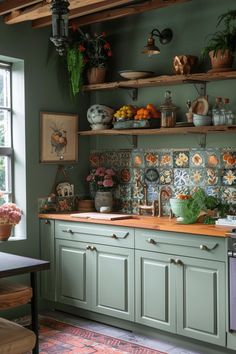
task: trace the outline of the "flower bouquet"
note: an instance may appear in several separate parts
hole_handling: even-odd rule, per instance
[[[0,240],[7,240],[10,236],[12,228],[12,226],[14,226],[20,222],[22,213],[20,209],[13,203],[5,203],[0,206]]]
[[[112,168],[107,169],[103,167],[99,167],[96,169],[91,170],[90,174],[86,177],[87,182],[91,183],[96,191],[109,191],[113,189],[116,186],[117,182],[117,177],[115,172]]]

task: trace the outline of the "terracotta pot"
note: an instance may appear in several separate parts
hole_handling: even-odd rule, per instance
[[[89,69],[88,68],[87,75],[88,83],[91,84],[95,84],[104,83],[105,81],[106,72],[106,68],[94,67]]]
[[[209,52],[209,55],[211,60],[212,70],[210,71],[219,71],[230,70],[232,67],[234,57],[231,51],[227,50],[222,54],[222,52],[220,49],[214,57],[214,51]]]
[[[12,226],[13,225],[6,224],[0,224],[0,241],[4,241],[9,240],[7,239],[11,236]]]

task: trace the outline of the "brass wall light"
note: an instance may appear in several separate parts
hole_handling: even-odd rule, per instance
[[[167,28],[160,32],[157,28],[153,29],[149,36],[147,40],[147,44],[146,45],[142,51],[142,53],[146,54],[150,56],[155,55],[153,54],[158,54],[160,53],[160,49],[155,45],[155,41],[154,36],[158,37],[161,44],[167,44],[172,40],[173,34],[172,30],[168,28]]]
[[[50,39],[54,44],[59,55],[63,55],[67,46],[68,42],[68,16],[69,10],[68,8],[70,4],[68,0],[52,0],[51,6],[52,16],[52,37],[50,37]]]

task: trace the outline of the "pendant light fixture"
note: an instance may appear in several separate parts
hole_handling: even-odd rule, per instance
[[[50,39],[54,44],[59,55],[63,55],[67,46],[68,42],[68,18],[69,8],[68,10],[69,5],[70,5],[68,0],[52,0],[51,6],[52,16],[52,37],[50,37]]]

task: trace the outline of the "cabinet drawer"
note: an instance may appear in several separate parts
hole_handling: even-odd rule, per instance
[[[156,231],[140,229],[135,229],[135,248],[137,249],[157,252],[188,256],[207,259],[225,261],[226,253],[226,241],[224,238],[216,237],[193,235],[191,234],[188,235],[179,233]]]
[[[55,227],[55,237],[60,239],[64,239],[84,242],[91,243],[96,243],[115,246],[133,248],[134,246],[134,229],[131,228],[102,225],[86,223],[73,223],[61,221],[57,221]]]

